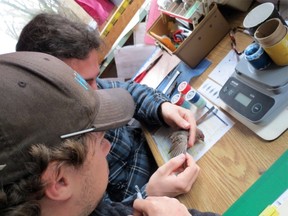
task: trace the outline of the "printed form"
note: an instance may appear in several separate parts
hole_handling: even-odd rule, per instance
[[[205,137],[204,142],[202,141],[195,143],[193,147],[187,150],[188,153],[192,155],[195,161],[199,160],[209,149],[213,147],[213,146],[235,123],[226,115],[216,107],[215,108],[198,127],[204,133]],[[164,161],[166,162],[170,159],[169,150],[172,144],[170,139],[170,135],[174,132],[172,129],[162,127],[156,131],[152,136],[159,150]],[[202,109],[195,112],[195,108],[191,110],[195,113],[195,120],[199,119],[212,105],[208,100],[206,107]]]

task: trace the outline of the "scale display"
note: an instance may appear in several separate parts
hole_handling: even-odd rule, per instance
[[[244,93],[238,92],[235,97],[235,100],[239,102],[246,107],[249,105],[252,100],[252,99],[243,94]]]
[[[276,101],[271,97],[256,90],[245,84],[234,77],[230,77],[221,90],[219,94],[220,98],[228,105],[243,116],[255,123],[261,121],[267,112],[272,108]]]

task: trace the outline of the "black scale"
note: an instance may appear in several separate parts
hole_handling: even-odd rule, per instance
[[[227,81],[222,88],[219,94],[220,98],[230,107],[245,118],[254,123],[267,123],[272,118],[281,112],[284,108],[288,106],[288,66],[279,67],[274,64],[270,65],[267,69],[260,71],[255,69],[247,62],[245,58],[242,58],[237,65],[233,74]]]

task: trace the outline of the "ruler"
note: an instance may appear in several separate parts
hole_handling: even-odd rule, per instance
[[[101,47],[100,45],[98,55],[98,59],[101,64],[111,50],[116,41],[118,40],[121,34],[131,20],[137,13],[141,8],[145,0],[123,0],[104,27],[100,32],[100,36],[102,40]],[[139,16],[142,17],[142,15]]]
[[[133,0],[123,0],[122,2],[107,23],[101,32],[100,35],[102,38],[107,36],[115,24],[118,20],[121,15],[125,10],[128,6]]]

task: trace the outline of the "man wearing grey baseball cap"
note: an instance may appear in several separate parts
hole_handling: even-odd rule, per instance
[[[17,52],[8,54],[0,55],[0,98],[1,102],[0,109],[0,215],[50,215],[67,215],[71,216],[100,215],[121,215],[125,216],[133,214],[133,208],[120,203],[105,203],[102,198],[107,186],[109,172],[106,157],[110,149],[110,143],[104,138],[105,130],[125,125],[132,118],[134,111],[134,102],[129,93],[124,89],[92,90],[82,77],[60,60],[47,54],[31,52]],[[151,196],[143,200],[138,199],[133,203],[134,215],[174,215],[185,216],[190,214],[184,205],[174,198]],[[163,173],[173,164],[178,166],[184,163],[186,158],[183,153],[160,168]],[[201,213],[194,210],[190,210],[194,215],[215,215],[208,213]],[[180,173],[176,178],[189,180],[185,174]],[[193,160],[187,160],[187,167],[192,167]],[[157,181],[157,170],[155,176],[150,177]]]
[[[189,110],[173,104],[169,102],[169,98],[160,92],[147,86],[137,83],[132,80],[125,82],[113,81],[100,78],[99,60],[98,56],[101,55],[101,48],[100,44],[107,42],[101,40],[98,30],[92,28],[84,22],[72,20],[66,18],[58,14],[39,13],[23,28],[16,46],[16,51],[28,51],[41,52],[52,55],[62,60],[81,75],[93,89],[125,88],[130,93],[134,100],[136,107],[135,112],[133,117],[143,125],[149,129],[164,126],[168,126],[174,128],[180,128],[189,131],[188,147],[193,146],[196,136],[196,123],[193,113]],[[150,193],[152,187],[147,184],[151,176],[155,170],[156,164],[142,130],[137,124],[128,124],[120,128],[113,129],[105,131],[105,138],[111,142],[111,149],[107,157],[109,168],[109,181],[105,196],[106,200],[127,202],[131,202],[136,198],[135,185],[139,186],[142,196]],[[188,186],[183,184],[183,181],[173,181],[174,185],[173,195],[170,189],[168,194],[166,189],[160,195],[174,197],[180,194],[188,191]],[[199,166],[194,162],[194,180],[196,180],[199,170]],[[158,191],[161,184],[157,183],[157,186],[153,187]],[[165,179],[165,175],[161,176]]]

